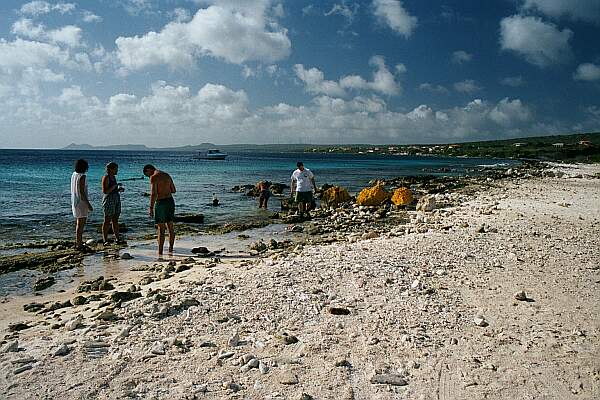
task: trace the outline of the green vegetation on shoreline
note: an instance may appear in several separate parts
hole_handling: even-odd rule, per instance
[[[319,153],[323,152],[332,153],[398,155],[470,157],[495,158],[532,159],[543,161],[570,161],[594,163],[600,162],[600,132],[592,133],[522,138],[503,140],[457,143],[453,144],[393,145],[378,145],[322,146],[307,148],[306,151]]]

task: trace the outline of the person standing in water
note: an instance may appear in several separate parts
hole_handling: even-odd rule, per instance
[[[310,209],[313,199],[313,189],[316,193],[317,189],[313,173],[309,169],[305,168],[302,162],[297,162],[297,168],[293,173],[291,177],[291,194],[295,195],[294,199],[298,206],[300,217],[304,217],[305,211],[307,217],[311,217],[308,211]]]
[[[271,195],[271,193],[269,189],[269,185],[268,183],[264,181],[260,181],[258,184],[259,198],[259,208],[262,208],[267,209],[267,207],[268,201]]]
[[[117,183],[116,175],[118,174],[118,164],[111,162],[106,165],[106,175],[103,176],[102,181],[102,186],[103,200],[102,202],[104,214],[104,219],[102,227],[102,235],[105,246],[109,244],[108,234],[109,230],[109,225],[112,225],[113,233],[117,243],[122,244],[123,242],[120,237],[118,220],[121,212],[121,205],[120,192],[123,192],[124,190],[120,183]]]
[[[93,208],[89,200],[86,173],[89,168],[88,161],[81,159],[74,162],[74,171],[71,177],[71,202],[73,215],[76,220],[76,225],[75,234],[76,232],[75,248],[80,250],[84,248],[82,236],[89,213],[93,211]]]
[[[175,203],[172,194],[176,192],[174,183],[170,175],[157,169],[152,164],[146,164],[143,169],[144,175],[150,178],[150,189],[151,191],[149,209],[149,215],[154,217],[157,228],[158,251],[158,255],[162,257],[165,238],[165,228],[169,233],[169,253],[173,252],[175,237],[173,224],[175,215]]]

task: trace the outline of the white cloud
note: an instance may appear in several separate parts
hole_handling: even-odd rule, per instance
[[[595,64],[589,63],[583,63],[578,66],[576,71],[573,76],[575,80],[584,81],[600,81],[600,66]]]
[[[190,13],[187,9],[181,8],[175,8],[171,13],[170,11],[169,15],[174,21],[179,22],[188,22],[192,18]]]
[[[338,3],[334,4],[330,10],[324,14],[325,16],[336,15],[340,15],[345,18],[348,24],[352,23],[359,8],[359,5],[356,3],[348,4],[343,0],[342,3]]]
[[[171,22],[159,32],[149,32],[143,36],[127,37],[119,37],[116,41],[118,57],[125,68],[132,70],[140,69],[148,66],[165,64],[173,68],[191,67],[198,56],[209,56],[221,59],[234,64],[241,64],[248,61],[256,61],[268,63],[286,58],[290,54],[291,43],[287,35],[287,30],[283,28],[271,17],[271,2],[267,0],[255,0],[250,2],[239,3],[223,1],[198,11],[189,23]]]
[[[441,85],[437,85],[429,83],[428,84],[427,82],[420,85],[419,84],[419,89],[425,91],[431,92],[434,93],[445,94],[449,93],[449,90],[445,87]]]
[[[513,87],[517,87],[522,86],[525,82],[522,76],[514,76],[510,77],[506,77],[501,79],[500,82],[502,85]]]
[[[35,25],[31,19],[23,18],[15,22],[12,27],[11,32],[16,35],[32,39],[36,39],[52,43],[64,44],[71,47],[76,47],[81,46],[81,38],[82,32],[81,28],[73,25],[69,25],[53,30],[46,30],[46,27],[42,24]]]
[[[416,17],[412,16],[405,10],[401,1],[397,0],[373,0],[374,14],[380,22],[387,26],[397,33],[407,38],[411,36],[413,31],[417,26],[418,19]]]
[[[452,62],[456,64],[463,64],[468,62],[472,60],[473,55],[463,50],[459,50],[452,53]]]
[[[93,23],[102,22],[103,18],[97,15],[90,11],[84,9],[82,18],[84,22],[89,23]]]
[[[377,96],[361,96],[345,99],[321,95],[304,105],[297,106],[281,103],[251,111],[248,107],[249,101],[244,91],[235,91],[221,85],[207,84],[194,94],[187,86],[175,86],[162,82],[156,82],[147,96],[140,96],[130,93],[117,93],[104,102],[92,96],[86,96],[78,86],[65,87],[59,95],[45,103],[41,101],[22,101],[10,98],[5,103],[6,111],[0,115],[0,123],[12,128],[18,126],[25,134],[2,137],[5,146],[14,146],[26,139],[34,143],[28,132],[34,132],[44,140],[35,142],[39,146],[49,145],[60,146],[76,140],[84,130],[92,144],[143,142],[152,146],[170,146],[205,142],[228,143],[242,142],[267,143],[276,141],[297,142],[299,137],[310,143],[378,143],[441,142],[517,135],[530,131],[535,124],[531,110],[518,99],[504,99],[496,104],[477,99],[463,106],[437,109],[425,104],[420,105],[407,112],[391,111],[384,100]]]
[[[509,50],[521,55],[530,63],[542,67],[546,67],[555,64],[566,63],[571,57],[571,50],[569,41],[573,35],[572,31],[568,29],[560,30],[552,23],[546,23],[536,17],[527,17],[518,15],[514,15],[501,20],[501,35],[500,42],[503,50]]]
[[[68,52],[62,50],[57,46],[49,44],[32,41],[23,40],[18,38],[14,41],[10,42],[0,38],[0,68],[4,68],[11,71],[15,69],[22,69],[30,67],[35,68],[45,67],[53,63],[56,63],[64,65],[68,62],[69,56]]]
[[[69,54],[54,45],[17,39],[12,43],[0,38],[0,96],[18,95],[27,96],[39,96],[41,84],[61,82],[66,79],[64,74],[52,70],[53,66],[61,65],[65,66],[70,64]]]
[[[565,16],[572,18],[572,19],[600,23],[600,1],[596,0],[525,0],[523,7],[526,10],[536,10],[541,12],[550,17],[557,18]]]
[[[25,4],[21,6],[20,10],[20,14],[36,16],[40,15],[47,14],[53,11],[57,11],[62,14],[71,13],[76,7],[76,5],[72,3],[60,3],[52,4],[48,2],[44,1],[33,1]]]
[[[314,5],[310,4],[302,8],[302,15],[305,16],[309,15],[314,13],[315,11]]]
[[[499,125],[505,127],[509,127],[513,125],[530,121],[532,118],[532,112],[527,106],[526,108],[519,99],[511,100],[504,98],[491,110],[489,115],[490,119],[497,123]]]
[[[324,79],[324,73],[316,68],[305,69],[302,64],[296,64],[294,67],[294,71],[296,75],[305,85],[306,91],[313,94],[317,94],[322,93],[331,96],[341,97],[347,95],[338,82],[327,80]]]
[[[474,80],[465,80],[463,81],[454,83],[453,87],[457,91],[463,93],[473,93],[482,89]]]
[[[150,13],[154,9],[155,5],[155,0],[119,0],[119,3],[122,5],[126,12],[133,16],[136,16],[143,13]]]
[[[294,69],[295,74],[305,85],[307,92],[314,94],[325,94],[329,96],[339,97],[343,97],[347,95],[346,90],[355,90],[372,91],[391,96],[400,94],[402,89],[400,84],[396,80],[394,75],[388,69],[382,56],[373,56],[368,63],[376,68],[372,81],[368,81],[362,77],[357,75],[350,75],[342,77],[337,81],[325,80],[323,72],[316,68],[305,69],[302,64],[295,64]],[[396,69],[397,73],[402,73],[406,71],[406,67],[402,64],[397,64]]]

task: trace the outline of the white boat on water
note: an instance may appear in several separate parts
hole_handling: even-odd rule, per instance
[[[229,155],[226,153],[224,153],[217,149],[209,149],[205,151],[199,151],[197,157],[194,157],[198,159],[215,160],[223,160]]]

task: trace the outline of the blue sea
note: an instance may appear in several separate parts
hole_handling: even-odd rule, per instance
[[[126,223],[131,229],[128,237],[141,237],[154,230],[151,219],[147,216],[149,183],[147,179],[142,179],[142,166],[150,163],[172,175],[177,188],[176,199],[177,213],[203,213],[207,224],[233,222],[266,218],[268,214],[257,208],[256,200],[230,190],[235,185],[253,184],[261,180],[268,180],[287,184],[298,160],[302,160],[315,175],[318,186],[327,183],[343,186],[356,193],[372,179],[427,174],[444,167],[451,171],[435,175],[461,175],[485,165],[511,162],[481,159],[401,156],[366,154],[357,155],[308,153],[232,153],[225,161],[194,160],[195,152],[163,152],[34,150],[0,150],[0,245],[17,242],[28,242],[73,236],[73,220],[70,204],[70,180],[74,159],[85,158],[90,166],[88,177],[89,192],[94,210],[88,222],[86,237],[100,236],[95,232],[102,219],[101,195],[101,181],[106,163],[113,161],[119,164],[118,178],[127,190],[121,195],[123,208],[120,222]],[[279,200],[272,198],[269,205],[271,211],[279,210]],[[209,206],[215,193],[222,203],[219,207]]]

